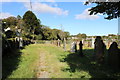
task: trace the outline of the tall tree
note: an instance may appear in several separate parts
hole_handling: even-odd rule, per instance
[[[27,11],[23,16],[23,21],[24,19],[25,26],[28,32],[32,35],[33,35],[33,40],[34,38],[35,29],[40,26],[40,22],[39,24],[40,20],[38,20],[35,14],[31,11]]]

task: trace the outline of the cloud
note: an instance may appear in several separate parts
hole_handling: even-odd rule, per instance
[[[6,13],[0,12],[0,19],[8,18],[9,17],[14,16],[12,14],[8,13]]]
[[[55,2],[55,0],[43,0],[46,2]]]
[[[31,0],[31,2],[83,2],[88,0]],[[30,0],[0,0],[0,2],[30,2]]]
[[[32,3],[32,10],[38,13],[48,13],[60,15],[68,15],[68,10],[64,10],[60,8],[51,6],[47,4],[43,3]],[[28,9],[30,9],[30,4],[29,3],[25,3],[25,7]]]
[[[55,2],[55,0],[0,0],[0,2],[31,2],[29,1],[34,2]]]
[[[0,0],[0,2],[29,2],[31,0]]]
[[[91,20],[98,19],[100,17],[97,15],[89,15],[90,11],[87,11],[91,8],[88,8],[84,10],[83,13],[75,15],[75,19],[87,19]]]

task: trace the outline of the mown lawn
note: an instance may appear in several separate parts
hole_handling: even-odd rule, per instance
[[[84,51],[83,51],[85,55],[84,57],[80,57],[79,54],[79,50],[78,53],[71,53],[68,51],[64,52],[63,48],[62,47],[58,47],[54,45],[48,44],[33,44],[28,46],[24,49],[19,52],[21,52],[21,56],[17,59],[12,60],[12,58],[9,58],[6,60],[4,62],[6,66],[6,70],[4,68],[4,74],[10,71],[9,70],[8,66],[9,67],[12,63],[13,65],[13,61],[20,60],[18,61],[17,62],[17,67],[10,72],[12,73],[6,74],[8,78],[34,78],[38,76],[36,76],[39,71],[44,71],[48,73],[48,78],[111,78],[115,77],[116,78],[120,78],[120,73],[112,69],[108,66],[106,66],[106,62],[102,65],[98,64],[92,59],[93,49],[85,49],[84,47]],[[45,56],[45,66],[47,66],[44,70],[40,70],[38,66],[40,58],[39,56],[44,54]],[[67,47],[67,50],[69,50],[69,47]],[[5,71],[7,70],[8,68],[8,71]]]

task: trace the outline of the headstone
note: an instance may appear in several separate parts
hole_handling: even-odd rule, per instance
[[[89,40],[88,43],[88,47],[91,47],[90,42]]]
[[[71,45],[71,52],[75,52],[75,42],[72,42]]]
[[[94,58],[98,63],[102,63],[104,59],[104,56],[106,47],[101,37],[99,36],[97,36],[95,40],[94,46],[95,44],[94,51]]]
[[[64,37],[64,41],[63,46],[64,51],[66,51],[66,39]]]
[[[80,41],[79,46],[79,50],[80,56],[83,56],[83,51],[82,50],[83,46],[82,41]]]
[[[95,37],[94,39],[92,36],[92,48],[94,48]]]
[[[120,53],[118,48],[118,44],[115,42],[113,42],[108,50],[108,63],[111,67],[115,68],[119,68],[120,66]]]
[[[77,52],[77,42],[75,42],[75,52]]]
[[[55,40],[55,44],[57,47],[57,40]]]
[[[22,48],[23,46],[23,40],[24,39],[20,38],[19,47]]]
[[[60,46],[60,40],[58,38],[57,45],[59,48]]]

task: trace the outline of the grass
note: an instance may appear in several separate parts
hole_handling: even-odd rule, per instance
[[[15,51],[17,55],[18,53],[19,57],[16,55],[15,55],[11,57],[11,56],[7,58],[3,58],[3,74],[4,78],[33,78],[35,74],[36,74],[34,70],[35,70],[36,66],[36,63],[38,59],[39,61],[38,57],[39,58],[38,54],[39,52],[38,53],[39,49],[38,50],[37,45],[30,45],[26,47],[24,47],[26,48],[18,52]],[[13,68],[15,69],[12,69]],[[8,73],[10,74],[7,74]]]
[[[39,52],[38,53],[39,50],[36,45],[30,45],[25,48],[26,49],[21,50],[22,54],[20,58],[20,62],[18,67],[19,68],[14,71],[13,72],[11,76],[8,77],[10,78],[33,78],[35,74],[35,71],[34,71],[36,67],[37,64],[36,63],[39,58],[39,56],[37,56]]]
[[[38,72],[41,71],[41,72],[44,71],[48,73],[48,78],[114,78],[112,77],[120,78],[120,72],[118,72],[110,68],[108,67],[110,66],[106,66],[106,64],[101,65],[96,63],[97,62],[93,61],[92,56],[94,50],[90,48],[84,48],[84,52],[83,50],[85,56],[84,57],[80,57],[79,55],[79,51],[76,53],[71,53],[68,51],[65,52],[62,47],[58,47],[54,45],[48,44],[33,44],[28,46],[24,48],[26,49],[21,50],[22,55],[18,57],[18,60],[13,60],[13,61],[17,61],[17,67],[9,74],[8,78],[35,78]],[[44,61],[44,66],[48,66],[47,67],[43,69],[39,69],[38,65],[39,59],[40,61],[39,57],[40,55],[44,55],[45,56]],[[12,61],[11,61],[5,63],[8,63],[10,66],[12,63]],[[68,44],[67,46],[67,50],[71,49],[70,48]],[[11,58],[10,60],[12,60]]]

